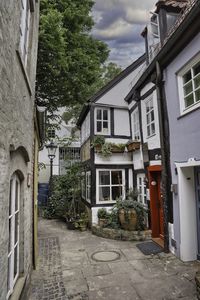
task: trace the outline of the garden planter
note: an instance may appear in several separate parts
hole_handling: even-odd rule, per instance
[[[136,141],[132,142],[128,144],[127,145],[128,152],[132,152],[136,150],[140,149],[140,142]]]
[[[119,147],[116,145],[117,146],[113,145],[112,146],[111,150],[113,154],[114,153],[123,153],[125,150],[125,146],[123,147]]]
[[[108,221],[107,219],[99,218],[98,221],[100,227],[103,227],[107,225]]]
[[[66,221],[67,225],[67,228],[70,230],[75,230],[76,229],[75,224],[75,222],[73,221]]]
[[[136,230],[137,219],[137,215],[135,209],[134,210],[133,208],[128,210],[122,209],[119,210],[119,220],[122,228],[125,230],[133,231]]]

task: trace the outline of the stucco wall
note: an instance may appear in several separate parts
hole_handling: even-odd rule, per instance
[[[5,300],[7,292],[7,264],[9,228],[8,224],[9,194],[9,187],[10,177],[16,170],[20,176],[21,182],[21,192],[20,205],[21,209],[20,216],[20,270],[26,276],[32,265],[32,211],[33,191],[32,187],[33,177],[33,147],[34,127],[33,118],[34,100],[35,78],[38,30],[39,14],[39,2],[36,3],[35,11],[32,15],[32,20],[31,25],[33,24],[32,32],[30,36],[31,39],[33,33],[32,49],[29,48],[29,57],[27,67],[27,74],[30,84],[28,85],[17,53],[20,35],[20,29],[21,1],[4,0],[0,2],[0,74],[1,78],[0,91],[0,275],[0,299]],[[29,173],[31,177],[31,186],[27,188],[27,177]],[[30,163],[25,160],[28,155],[30,159]]]
[[[182,51],[171,63],[167,68],[164,73],[165,83],[165,89],[167,102],[167,106],[169,118],[170,140],[170,157],[171,163],[172,183],[178,183],[178,177],[175,171],[175,162],[183,162],[188,161],[189,158],[193,158],[200,159],[200,129],[200,110],[194,111],[180,118],[180,109],[177,77],[176,73],[189,61],[199,52],[200,46],[200,34],[198,34]],[[179,246],[180,242],[180,219],[179,210],[180,212],[179,202],[182,199],[179,199],[179,195],[174,195],[173,210],[174,208],[174,237],[177,242],[177,255],[180,255],[180,250]]]

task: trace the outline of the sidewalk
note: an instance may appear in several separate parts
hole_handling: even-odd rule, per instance
[[[39,225],[39,237],[40,255],[38,269],[33,271],[32,280],[32,292],[29,300],[51,300],[49,299],[62,300],[68,299],[75,300],[169,300],[175,299],[190,300],[195,300],[196,289],[194,279],[196,271],[199,266],[197,262],[191,263],[183,263],[170,254],[163,253],[152,256],[145,256],[135,247],[135,243],[103,239],[92,235],[89,231],[85,232],[73,231],[67,230],[65,223],[55,220],[47,220],[41,219]]]

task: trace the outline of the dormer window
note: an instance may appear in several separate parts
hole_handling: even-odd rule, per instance
[[[96,108],[95,111],[95,134],[109,135],[110,133],[110,110],[106,108]]]
[[[160,33],[159,22],[159,18],[157,13],[150,12],[151,15],[150,20],[150,24],[148,27],[148,36],[149,54],[149,59],[152,60],[157,53],[158,46],[160,42]]]

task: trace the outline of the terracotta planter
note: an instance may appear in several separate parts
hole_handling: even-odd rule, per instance
[[[111,151],[114,153],[123,153],[125,150],[125,145],[124,148],[122,148],[112,145],[112,147]]]
[[[108,221],[107,219],[100,219],[102,218],[98,219],[98,223],[100,227],[105,227],[103,226],[107,225]]]
[[[132,152],[136,150],[140,149],[140,142],[136,141],[135,141],[131,142],[131,143],[127,145],[127,148],[129,152]]]
[[[120,209],[119,212],[119,219],[121,226],[124,230],[132,231],[136,230],[137,219],[137,215],[135,209],[132,208],[127,211],[123,210],[125,209]]]

